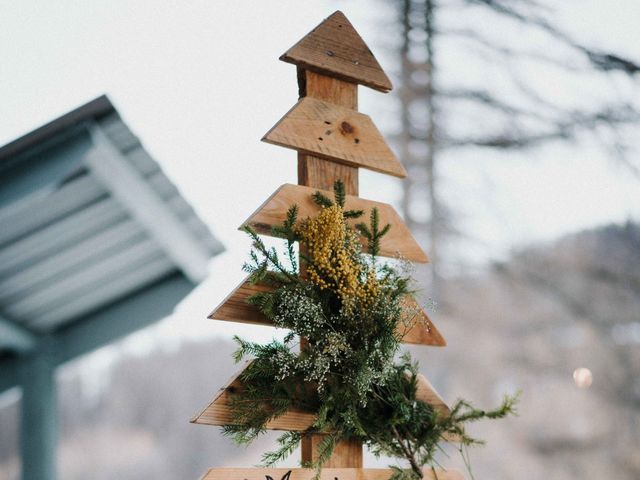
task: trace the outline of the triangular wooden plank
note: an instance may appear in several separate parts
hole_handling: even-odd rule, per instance
[[[405,302],[405,310],[411,317],[405,319],[405,324],[401,333],[403,339],[403,343],[430,346],[443,347],[447,345],[446,341],[429,317],[426,312],[417,302],[413,296],[406,296],[404,300]]]
[[[362,219],[347,220],[353,225],[359,222],[366,221],[372,208],[377,207],[379,214],[379,225],[391,224],[390,231],[381,239],[379,255],[394,258],[399,255],[408,260],[420,263],[428,263],[428,258],[398,214],[391,205],[364,199],[354,196],[346,196],[345,209],[361,210],[365,212]],[[286,214],[291,205],[296,204],[298,208],[298,218],[302,219],[318,214],[319,208],[311,197],[318,189],[298,185],[286,184],[277,189],[243,224],[240,228],[248,225],[261,234],[272,235],[271,227],[282,224],[286,218]],[[332,199],[333,193],[324,191],[325,195]],[[363,246],[367,241],[363,239]]]
[[[248,298],[254,294],[263,291],[268,291],[271,287],[260,284],[252,284],[246,279],[227,296],[213,311],[208,318],[212,319],[270,326],[272,322],[255,307],[247,302]],[[446,346],[446,342],[434,324],[413,297],[408,296],[405,301],[405,309],[410,316],[406,319],[399,332],[403,338],[403,343],[431,346]]]
[[[336,11],[280,57],[282,61],[295,64],[303,68],[370,87],[383,92],[389,92],[392,88],[391,82],[368,47],[349,21],[342,12]]]
[[[451,413],[451,411],[439,394],[423,374],[417,374],[417,387],[416,398],[421,401],[429,405],[433,406],[433,408],[443,416],[448,417]]]
[[[243,388],[242,383],[239,378],[243,370],[249,367],[250,361],[230,382],[223,387],[208,405],[199,414],[192,418],[191,423],[208,425],[221,426],[233,424],[233,417],[230,405],[232,396]],[[315,422],[315,415],[299,410],[292,410],[268,423],[266,428],[272,430],[301,431],[307,430]],[[418,386],[416,399],[432,406],[443,415],[450,415],[450,410],[439,395],[425,377],[421,374],[417,376]]]
[[[203,476],[201,480],[262,480],[270,478],[274,480],[313,480],[316,470],[297,468],[290,469],[286,468],[212,468]],[[319,480],[388,480],[395,471],[388,469],[341,468],[323,468]],[[424,468],[423,475],[423,480],[464,480],[463,474],[456,470],[433,469]]]
[[[229,403],[234,393],[242,389],[242,383],[239,378],[243,370],[249,367],[250,362],[247,362],[239,372],[223,387],[220,390],[207,407],[202,410],[199,414],[192,418],[191,423],[209,425],[221,426],[233,424],[233,416],[230,408]],[[305,430],[311,426],[315,419],[315,415],[297,410],[291,410],[267,424],[267,428],[273,430],[300,431]]]
[[[232,321],[242,323],[272,326],[272,321],[259,311],[259,309],[248,303],[248,298],[257,293],[273,289],[267,285],[257,284],[253,284],[245,278],[212,312],[207,318],[218,320]]]
[[[361,113],[310,97],[304,97],[262,138],[263,141],[301,152],[314,155],[351,166],[364,168],[402,178],[406,177],[406,171],[385,140],[369,116]]]

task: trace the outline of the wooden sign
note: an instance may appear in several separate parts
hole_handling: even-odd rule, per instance
[[[208,318],[218,320],[270,326],[274,324],[254,306],[248,303],[248,298],[254,294],[273,289],[267,285],[259,284],[252,284],[246,279],[227,296],[213,311]],[[399,328],[398,332],[402,339],[403,343],[439,347],[446,346],[446,342],[423,308],[421,308],[413,297],[409,296],[404,299],[406,316]]]
[[[392,84],[374,56],[363,40],[342,12],[336,11],[280,57],[282,61],[295,64],[305,69],[317,72],[332,77],[367,86],[386,93],[392,89]]]
[[[401,218],[392,206],[388,204],[364,199],[355,196],[347,195],[344,209],[351,210],[362,210],[366,213],[359,219],[348,219],[347,221],[352,225],[363,221],[368,223],[368,217],[372,208],[377,207],[379,214],[379,221],[381,226],[388,224],[392,225],[389,231],[381,240],[379,255],[392,258],[400,256],[408,260],[420,263],[428,263],[428,257],[413,237]],[[289,184],[285,184],[276,190],[243,224],[240,228],[248,225],[261,234],[272,235],[271,227],[280,225],[285,221],[287,212],[290,206],[294,204],[298,206],[298,219],[303,219],[317,214],[320,208],[313,200],[312,195],[319,189]],[[333,197],[332,192],[322,191],[329,198]],[[366,240],[361,238],[364,247],[366,247]]]
[[[312,480],[315,474],[315,470],[297,468],[293,469],[279,468],[212,468],[203,476],[201,480]],[[339,468],[324,468],[321,473],[320,480],[388,480],[394,472],[390,469]],[[458,470],[424,469],[424,480],[464,480],[464,476]]]
[[[341,107],[318,99],[306,97],[301,99],[263,138],[265,142],[315,155],[352,166],[361,167],[402,178],[406,177],[406,171],[389,147],[369,116],[350,109]]]
[[[209,404],[199,414],[192,418],[191,423],[217,426],[232,425],[234,420],[230,404],[234,395],[243,389],[242,382],[239,378],[244,370],[249,366],[251,362],[247,362],[239,373],[233,377],[227,385],[222,388]],[[313,425],[316,415],[303,411],[293,409],[267,423],[267,428],[271,430],[304,431]],[[416,399],[434,407],[436,411],[445,416],[450,414],[450,410],[441,397],[426,378],[422,375],[417,375],[418,386],[416,394]]]

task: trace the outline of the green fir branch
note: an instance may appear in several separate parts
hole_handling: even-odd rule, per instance
[[[344,208],[346,200],[346,192],[344,182],[341,180],[337,180],[333,186],[335,201],[340,208]]]
[[[326,208],[332,207],[335,203],[332,201],[327,197],[319,191],[316,191],[312,196],[313,201],[319,206]]]
[[[344,218],[349,219],[354,219],[359,218],[364,214],[364,210],[347,210],[343,212],[343,214]]]

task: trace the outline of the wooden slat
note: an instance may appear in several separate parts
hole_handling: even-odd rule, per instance
[[[261,284],[252,284],[246,279],[213,310],[208,318],[218,320],[272,326],[272,322],[255,307],[247,302],[248,298],[256,293],[271,290],[269,286]],[[446,342],[425,311],[421,308],[413,297],[408,296],[405,300],[405,309],[410,317],[406,318],[400,332],[403,338],[403,343],[431,346],[446,346]]]
[[[234,393],[240,391],[243,387],[239,377],[244,369],[248,368],[251,362],[247,362],[239,372],[223,387],[213,399],[210,404],[197,415],[191,419],[191,423],[199,424],[220,426],[233,424],[233,416],[230,408],[229,403]],[[305,430],[314,423],[315,415],[297,410],[290,410],[285,414],[270,422],[266,426],[268,429],[275,430],[298,431]]]
[[[444,416],[449,416],[451,412],[449,408],[441,397],[424,375],[418,373],[417,378],[417,387],[416,398],[425,403],[434,407],[434,409]]]
[[[201,480],[264,480],[270,478],[274,480],[312,480],[315,474],[315,470],[297,468],[293,469],[281,468],[212,468],[203,476]],[[388,480],[394,472],[390,469],[339,468],[323,468],[320,480]],[[464,480],[464,476],[458,470],[424,469],[423,480]]]
[[[298,185],[311,186],[317,189],[327,190],[331,190],[336,179],[341,180],[345,186],[345,193],[358,196],[358,168],[334,162],[315,156],[303,153],[298,153]]]
[[[233,417],[229,403],[233,395],[244,387],[239,379],[242,372],[241,370],[230,382],[223,387],[210,403],[199,414],[192,418],[191,423],[219,426],[234,424]],[[315,415],[301,410],[292,410],[268,423],[265,428],[272,430],[305,431],[314,423]],[[444,415],[449,415],[450,410],[433,387],[423,375],[418,375],[418,387],[416,399],[432,406]],[[246,363],[243,369],[247,369],[250,363]]]
[[[337,443],[332,456],[324,463],[323,468],[340,467],[357,468],[363,466],[363,449],[362,442],[355,440],[347,440]],[[318,449],[325,437],[323,434],[312,434],[306,436],[302,439],[300,447],[301,451],[301,457],[307,461],[315,461],[319,458]]]
[[[406,296],[404,300],[405,304],[405,311],[407,316],[404,320],[404,324],[400,332],[403,343],[430,346],[443,347],[447,345],[446,341],[429,317],[426,312],[417,302],[413,296]]]
[[[209,319],[234,321],[240,323],[263,325],[272,326],[273,322],[263,314],[254,306],[248,303],[248,298],[257,293],[273,289],[267,285],[253,284],[245,279],[242,283],[231,292],[213,311],[208,317]]]
[[[308,70],[298,68],[298,74],[299,94],[300,98],[308,96],[314,98],[346,108],[354,110],[358,110],[358,85],[333,78]]]
[[[338,179],[343,182],[346,194],[358,196],[359,188],[358,167],[336,162],[300,151],[296,153],[298,158],[298,184],[309,187],[325,190],[332,190],[334,184]],[[298,67],[298,84],[300,97],[310,97],[336,105],[353,110],[358,110],[358,85],[335,78],[320,74]],[[361,442],[355,441],[346,441],[338,444],[324,466],[329,467],[342,467],[359,468],[363,467],[363,447]],[[303,436],[300,446],[300,462],[309,462],[317,458],[317,452],[318,442],[323,439],[323,435],[317,434]],[[306,339],[300,338],[300,348],[304,349]],[[301,262],[301,275],[305,276],[305,265]]]
[[[383,92],[389,92],[392,88],[392,84],[373,54],[349,21],[342,12],[336,11],[280,57],[281,60],[290,63],[330,76],[367,86]]]
[[[369,116],[353,110],[311,97],[304,97],[273,127],[266,133],[262,140],[266,142],[314,155],[355,167],[360,167],[402,178],[406,177],[406,171],[385,140]]]
[[[391,205],[348,195],[345,204],[345,209],[364,210],[364,216],[360,219],[351,219],[347,221],[353,225],[361,221],[368,222],[369,212],[376,206],[379,212],[380,225],[391,224],[390,231],[381,239],[379,255],[392,258],[400,255],[408,260],[420,263],[428,263],[428,258],[398,214]],[[291,205],[296,204],[298,208],[298,219],[303,219],[318,214],[319,208],[311,197],[319,189],[289,184],[285,184],[277,189],[243,224],[240,228],[249,225],[260,234],[271,235],[272,226],[280,225],[285,221],[287,212]],[[323,191],[326,196],[332,198],[334,193]],[[367,241],[362,238],[364,247]]]

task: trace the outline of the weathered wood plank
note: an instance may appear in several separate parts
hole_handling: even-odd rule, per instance
[[[404,300],[405,302],[405,314],[407,315],[403,320],[402,330],[398,332],[402,338],[402,342],[406,344],[413,344],[427,346],[443,347],[447,345],[446,341],[429,317],[426,312],[417,302],[413,296],[406,296]]]
[[[269,286],[261,284],[252,284],[246,279],[227,296],[213,311],[208,318],[218,320],[261,325],[272,326],[272,322],[255,307],[247,302],[248,298],[256,293],[271,290]],[[408,296],[405,300],[405,307],[408,316],[404,320],[399,332],[403,339],[403,343],[431,346],[446,346],[446,341],[423,309],[418,304],[413,297]]]
[[[272,322],[254,306],[247,302],[248,298],[257,293],[271,290],[271,287],[261,284],[252,284],[246,279],[231,292],[212,312],[208,317],[210,319],[232,321],[242,323],[272,326]]]
[[[327,190],[332,190],[335,179],[339,179],[344,183],[346,193],[353,195],[358,195],[358,168],[334,162],[315,156],[303,153],[298,153],[298,185],[313,186],[318,189]]]
[[[342,12],[336,11],[280,57],[281,60],[290,63],[327,75],[370,87],[383,92],[389,92],[392,88],[391,82],[368,47],[349,21]]]
[[[251,362],[246,362],[240,371],[224,386],[219,391],[207,407],[191,419],[191,423],[218,426],[230,425],[234,423],[232,412],[229,405],[233,395],[241,390],[243,387],[239,377],[244,369],[248,368]],[[315,417],[313,414],[296,410],[290,410],[285,414],[272,421],[267,424],[267,428],[273,430],[299,431],[304,430],[313,424]]]
[[[406,177],[406,171],[385,140],[369,116],[353,110],[311,97],[304,97],[273,127],[266,133],[262,140],[266,142],[314,155],[355,167],[360,167],[402,178]]]
[[[234,421],[230,406],[232,396],[243,388],[242,383],[239,379],[242,369],[231,381],[220,390],[209,404],[198,414],[192,418],[191,423],[217,426],[232,425]],[[267,424],[266,428],[272,430],[305,431],[312,425],[315,419],[314,414],[298,410],[291,410]],[[416,397],[418,400],[433,406],[438,411],[447,416],[451,412],[438,393],[423,375],[418,375],[418,388]],[[247,369],[250,363],[246,363],[242,370]],[[349,454],[348,450],[344,453],[348,458]]]
[[[381,239],[379,255],[394,258],[400,255],[408,260],[420,263],[428,263],[428,258],[398,214],[391,205],[347,195],[345,209],[363,210],[365,212],[362,219],[353,219],[347,220],[353,225],[362,221],[368,221],[368,215],[375,206],[379,212],[380,225],[390,224],[392,229]],[[300,219],[316,215],[320,209],[313,200],[311,195],[319,189],[299,185],[285,184],[277,189],[243,224],[240,228],[249,225],[260,234],[271,235],[272,226],[280,225],[285,221],[287,212],[291,205],[296,204],[298,208],[298,215]],[[334,195],[330,192],[323,191],[330,199]],[[362,239],[363,246],[366,246],[366,240]]]
[[[293,469],[281,468],[212,468],[203,476],[201,480],[263,480],[267,479],[280,480],[312,480],[315,474],[315,470],[297,468]],[[388,480],[393,473],[391,469],[338,468],[323,468],[320,480]],[[458,470],[424,469],[424,480],[464,480],[464,476]]]
[[[298,184],[324,190],[332,190],[334,184],[338,179],[343,182],[346,194],[357,196],[359,191],[358,167],[332,161],[302,152],[298,152]],[[354,110],[358,109],[358,85],[320,74],[298,67],[298,83],[300,97],[309,97]],[[326,461],[326,467],[351,467],[356,468],[363,467],[363,450],[362,443],[357,441],[346,441],[336,445],[331,457]],[[317,445],[324,437],[318,433],[302,437],[300,448],[302,462],[311,461],[317,457]],[[300,349],[304,348],[306,339],[300,338]],[[305,266],[301,263],[301,274],[304,275]]]
[[[323,466],[327,468],[336,467],[341,467],[358,468],[363,466],[363,451],[362,442],[355,440],[346,440],[337,444],[331,457]],[[302,440],[300,445],[301,453],[301,457],[307,461],[316,461],[318,458],[318,448],[326,435],[320,434],[306,435]]]
[[[298,74],[299,94],[300,98],[308,96],[314,98],[346,108],[353,110],[358,110],[358,85],[347,82],[298,67]]]

